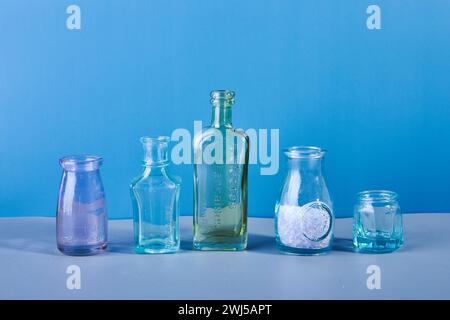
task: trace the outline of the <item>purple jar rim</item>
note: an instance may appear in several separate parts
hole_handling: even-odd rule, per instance
[[[103,158],[99,156],[93,155],[71,155],[63,157],[59,160],[60,165],[67,171],[89,171],[96,170],[103,162]]]

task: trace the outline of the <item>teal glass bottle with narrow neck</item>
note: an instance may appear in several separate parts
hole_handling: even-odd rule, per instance
[[[204,128],[194,139],[194,232],[193,247],[197,250],[227,250],[231,251],[244,250],[247,245],[247,182],[249,151],[249,139],[243,130],[232,128],[232,106],[234,102],[234,92],[226,90],[211,91],[212,118],[211,126]]]
[[[137,253],[172,253],[177,251],[180,245],[179,226],[179,205],[180,179],[176,177],[171,176],[168,171],[168,145],[171,138],[162,136],[164,137],[142,137],[141,140],[144,150],[143,169],[141,174],[133,180],[130,186],[130,190],[133,209],[134,231],[135,249]]]

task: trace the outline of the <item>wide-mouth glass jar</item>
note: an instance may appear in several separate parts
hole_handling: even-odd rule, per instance
[[[404,241],[403,234],[403,226],[401,210],[398,200],[398,196],[395,192],[387,190],[367,190],[357,194],[357,201],[355,206],[353,224],[353,244],[361,251],[378,253],[394,251],[402,246]]]
[[[275,228],[277,247],[282,252],[304,255],[314,255],[326,253],[332,249],[334,217],[331,200],[323,173],[323,158],[325,154],[325,150],[321,148],[312,146],[296,146],[284,150],[288,169],[275,210]]]

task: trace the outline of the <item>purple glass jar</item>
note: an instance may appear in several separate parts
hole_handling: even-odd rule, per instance
[[[102,163],[102,158],[97,156],[68,156],[60,159],[60,164],[63,169],[63,173],[58,198],[56,223],[57,221],[57,244],[58,248],[62,253],[70,255],[88,255],[95,254],[104,250],[107,245],[107,212],[104,191],[99,169]]]

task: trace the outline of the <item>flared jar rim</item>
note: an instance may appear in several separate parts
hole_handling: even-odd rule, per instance
[[[210,93],[210,102],[213,107],[222,107],[227,108],[231,107],[234,103],[235,96],[235,92],[231,90],[225,89],[215,89],[217,90],[212,90]]]
[[[142,136],[140,139],[141,143],[147,144],[148,143],[169,143],[170,141],[171,140],[169,136]]]
[[[357,193],[357,196],[360,201],[369,201],[373,202],[384,201],[393,201],[397,199],[399,195],[395,192],[390,190],[378,189],[380,190],[368,190],[362,191]]]
[[[326,152],[326,150],[320,147],[314,146],[293,146],[288,148],[284,149],[284,153],[288,158],[295,159],[318,159],[323,157]]]
[[[74,155],[70,155],[60,158],[59,162],[62,168],[68,171],[89,171],[96,170],[103,162],[103,158],[99,156],[95,155],[83,154],[76,154]]]
[[[233,90],[225,89],[215,89],[210,92],[210,97],[214,99],[220,98],[224,98],[228,99],[233,98],[235,97],[235,93]]]

